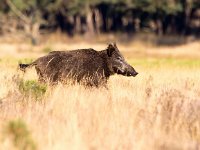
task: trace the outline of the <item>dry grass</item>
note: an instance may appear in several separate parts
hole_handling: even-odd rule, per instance
[[[137,70],[141,73],[135,78],[128,78],[120,76],[115,76],[110,79],[109,84],[109,89],[86,89],[78,85],[72,86],[66,86],[60,85],[53,88],[48,88],[46,93],[40,101],[36,101],[32,95],[24,95],[19,89],[19,82],[22,76],[15,69],[5,70],[1,72],[0,81],[1,81],[0,90],[0,96],[1,100],[0,109],[0,145],[1,149],[16,149],[11,137],[4,132],[6,125],[11,121],[19,118],[25,122],[36,144],[38,149],[60,150],[69,149],[149,149],[199,149],[200,143],[200,91],[199,87],[200,81],[199,77],[200,71],[198,68],[190,69],[175,67],[167,70],[163,68],[141,68]],[[30,71],[24,78],[28,80],[36,77],[34,71]]]
[[[116,37],[112,35],[106,38],[101,36],[97,39],[96,38],[92,39],[83,39],[83,37],[79,37],[71,39],[65,36],[57,35],[47,36],[40,45],[34,46],[29,43],[23,41],[19,42],[13,41],[11,37],[7,42],[5,39],[0,37],[0,57],[12,57],[14,56],[18,58],[25,58],[28,56],[34,58],[41,56],[52,50],[72,50],[80,48],[92,48],[96,50],[101,50],[105,49],[110,42],[116,41],[119,49],[124,54],[129,58],[136,57],[145,57],[143,56],[152,57],[158,57],[189,58],[200,58],[200,40],[189,42],[181,45],[179,44],[172,46],[164,45],[166,46],[159,46],[157,45],[149,39],[135,39],[128,42],[123,41],[123,36],[121,37],[122,39]]]
[[[48,43],[34,47],[27,44],[20,44],[0,43],[0,49],[1,53],[0,66],[1,71],[0,82],[0,149],[5,150],[10,150],[23,149],[16,144],[16,136],[23,140],[24,145],[29,144],[33,144],[28,149],[37,149],[41,150],[45,149],[52,150],[79,149],[133,149],[137,150],[174,149],[200,149],[200,81],[199,77],[200,71],[200,60],[191,58],[200,58],[200,46],[198,42],[194,42],[186,45],[169,47],[155,47],[151,45],[144,45],[139,42],[131,43],[128,46],[124,44],[118,44],[120,49],[139,73],[138,77],[132,78],[133,77],[114,76],[109,79],[108,89],[103,88],[97,89],[86,89],[80,85],[68,86],[59,85],[55,87],[47,87],[46,93],[41,97],[36,97],[34,91],[24,91],[20,87],[22,80],[27,81],[37,79],[34,69],[29,71],[24,75],[18,71],[16,66],[20,58],[35,58],[44,54],[49,50],[76,49],[77,44],[61,43]],[[104,49],[107,44],[90,44],[82,42],[78,46],[83,48],[92,47],[98,50]],[[40,90],[36,84],[28,84],[27,88]],[[15,130],[8,130],[9,124],[14,124]],[[154,56],[172,57],[170,58],[158,59]],[[185,61],[182,57],[186,57]],[[188,59],[189,54],[191,59]],[[22,143],[18,140],[17,143]]]

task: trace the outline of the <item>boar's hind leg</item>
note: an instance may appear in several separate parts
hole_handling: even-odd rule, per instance
[[[38,81],[41,83],[45,83],[45,80],[42,74],[40,69],[36,67],[35,67],[38,77],[39,75]]]
[[[53,85],[54,84],[58,83],[59,79],[59,72],[57,72],[51,76],[50,81]]]

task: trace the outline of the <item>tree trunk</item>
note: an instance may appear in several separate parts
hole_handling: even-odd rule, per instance
[[[86,16],[87,28],[87,33],[90,35],[94,35],[95,32],[94,31],[93,16],[93,14],[91,10],[92,9],[88,9]]]
[[[31,40],[33,45],[37,45],[39,42],[39,40],[40,36],[39,38],[40,33],[39,32],[40,24],[36,22],[36,24],[35,22],[32,26],[32,36]]]
[[[156,32],[158,36],[162,36],[163,34],[163,28],[161,19],[156,19],[156,29],[157,27]]]
[[[75,31],[75,35],[76,33],[80,34],[81,32],[81,19],[80,15],[75,15],[74,18]]]
[[[186,0],[185,3],[185,33],[186,35],[189,31],[189,30],[190,16],[192,8],[191,10],[192,7],[191,4],[192,6],[192,1],[190,0]]]
[[[37,23],[29,24],[24,24],[24,28],[26,36],[30,38],[31,39],[31,43],[34,45],[37,45],[39,42],[39,30],[40,24],[36,22]]]
[[[100,29],[102,25],[102,18],[98,9],[94,9],[94,14],[95,26],[95,30],[97,34],[100,34]]]
[[[140,32],[140,28],[141,20],[139,18],[135,18],[137,19],[134,19],[134,23],[135,29],[136,32]]]

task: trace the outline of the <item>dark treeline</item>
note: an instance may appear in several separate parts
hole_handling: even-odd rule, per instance
[[[72,36],[76,34],[91,34],[91,35],[103,33],[120,32],[131,34],[138,32],[152,32],[158,35],[169,35],[173,34],[182,35],[189,35],[191,34],[199,36],[200,32],[200,0],[0,0],[0,34],[4,34],[11,32],[22,31],[32,38],[35,39],[43,31],[51,32],[58,29]]]

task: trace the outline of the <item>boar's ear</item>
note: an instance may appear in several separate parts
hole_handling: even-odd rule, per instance
[[[115,48],[113,44],[109,44],[107,50],[107,54],[110,58],[112,55],[113,51],[115,51]]]

